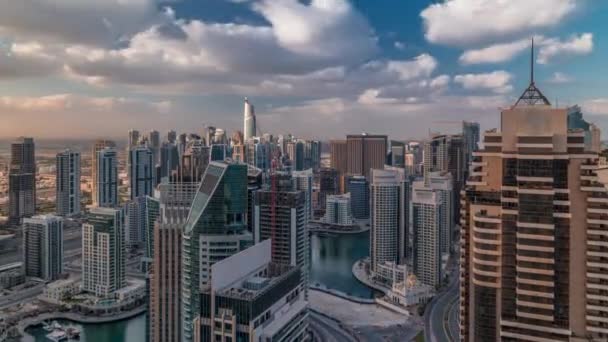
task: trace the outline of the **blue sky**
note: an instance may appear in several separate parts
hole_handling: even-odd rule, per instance
[[[78,1],[72,0],[0,0],[0,137],[27,135],[42,137],[124,137],[129,128],[199,132],[206,123],[230,130],[242,129],[242,100],[246,95],[255,105],[262,131],[325,139],[363,131],[388,134],[395,138],[424,137],[429,131],[451,131],[456,127],[439,121],[476,120],[485,128],[497,127],[498,108],[512,104],[529,81],[529,41],[536,36],[536,82],[548,98],[561,106],[581,103],[588,119],[608,130],[608,81],[606,77],[608,2],[589,0],[460,0],[438,1],[408,0],[105,0]]]

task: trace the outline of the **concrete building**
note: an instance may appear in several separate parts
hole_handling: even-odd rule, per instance
[[[365,133],[358,135],[347,135],[347,150],[346,148],[348,162],[347,167],[347,175],[362,175],[369,179],[371,178],[371,169],[382,169],[386,163],[387,151],[387,136],[383,135],[371,135]]]
[[[51,215],[42,215],[23,219],[23,256],[24,268],[26,277],[33,277],[49,281],[57,279],[63,272],[63,258],[64,254],[63,239],[63,218]]]
[[[154,227],[152,271],[150,275],[149,314],[149,340],[153,342],[160,342],[181,341],[181,316],[182,252],[182,233],[194,198],[198,189],[198,182],[166,182],[159,184],[160,194],[159,204],[160,208],[160,215]]]
[[[98,207],[114,207],[118,205],[118,166],[117,153],[114,148],[104,148],[97,152],[96,161],[96,179],[92,180],[96,183],[96,191],[94,204],[95,202]]]
[[[115,148],[116,146],[115,142],[110,140],[101,139],[95,141],[92,148],[91,159],[91,166],[92,196],[92,200],[93,206],[101,206],[98,202],[98,183],[97,181],[99,176],[98,173],[98,152],[106,148]]]
[[[440,249],[442,254],[449,254],[452,250],[452,245],[454,234],[454,222],[453,220],[455,208],[454,197],[454,189],[452,175],[448,172],[431,172],[427,179],[429,183],[421,185],[428,187],[437,193],[437,195],[442,206],[440,228]]]
[[[313,211],[312,203],[313,179],[314,174],[312,169],[308,169],[306,170],[298,171],[294,171],[291,173],[293,184],[293,189],[299,191],[303,191],[305,195],[305,207],[307,216],[306,221],[307,223],[314,218]]]
[[[592,148],[598,144],[586,144],[584,130],[568,130],[568,109],[553,107],[532,81],[516,103],[501,112],[501,129],[484,132],[483,149],[473,153],[472,170],[463,194],[461,246],[460,319],[461,341],[517,340],[538,341],[602,341],[608,339],[608,288],[606,284],[608,264],[608,193],[605,186],[598,181],[598,151]]]
[[[405,262],[407,239],[405,203],[404,203],[406,188],[402,173],[400,173],[396,170],[378,170],[374,169],[371,174],[370,197],[370,251],[371,267],[372,273],[377,271],[378,265],[390,262],[401,264]]]
[[[81,162],[80,153],[68,150],[57,154],[56,159],[56,214],[62,216],[68,216],[79,215],[81,211]]]
[[[445,216],[443,202],[444,198],[442,193],[426,186],[423,181],[415,182],[412,187],[412,231],[413,235],[412,242],[412,261],[414,273],[422,283],[435,288],[441,284],[442,274],[441,229],[444,224]]]
[[[115,291],[126,286],[126,262],[125,255],[126,251],[124,227],[123,223],[124,219],[122,210],[109,208],[93,207],[90,211],[83,226],[82,237],[82,289],[101,298],[113,297]]]
[[[247,212],[247,165],[223,161],[225,162],[211,162],[207,168],[195,197],[184,229],[182,243],[182,259],[183,265],[182,284],[182,341],[193,341],[196,320],[201,310],[200,292],[203,286],[209,284],[211,277],[211,268],[213,264],[250,246],[253,242],[253,238],[247,230],[246,218]]]
[[[221,261],[212,266],[213,280],[202,291],[200,317],[196,325],[195,340],[203,342],[226,341],[283,341],[287,342],[304,341],[308,339],[307,331],[308,321],[307,303],[299,286],[300,268],[272,262],[270,241],[266,240],[235,255]]]
[[[282,182],[285,186],[277,185],[275,192],[271,189],[259,190],[254,194],[255,216],[254,232],[255,244],[272,238],[272,260],[276,263],[301,267],[303,288],[308,288],[309,250],[310,239],[307,228],[306,196],[304,192],[293,189],[289,187],[290,180],[288,175],[275,174],[270,177],[279,177],[278,182]]]
[[[370,194],[369,183],[364,176],[349,176],[346,181],[346,189],[349,194],[350,192],[351,200],[351,213],[355,219],[364,220],[369,219],[370,208],[369,203]]]
[[[159,163],[160,169],[160,179],[167,177],[171,177],[177,170],[179,166],[179,155],[177,145],[167,142],[163,142],[160,148],[160,159]]]
[[[139,145],[140,141],[140,133],[138,130],[132,129],[128,131],[128,140],[127,151]]]
[[[135,199],[139,197],[150,196],[153,194],[154,184],[154,175],[155,169],[153,159],[153,153],[151,149],[145,146],[141,145],[130,149],[128,156],[128,172],[130,191],[130,196],[131,200]]]
[[[348,153],[347,144],[346,140],[331,140],[330,143],[331,167],[337,171],[340,176],[346,175],[348,168]]]
[[[318,173],[319,195],[319,206],[324,209],[325,200],[328,195],[334,195],[340,193],[339,175],[336,169],[330,168],[321,168]]]
[[[25,218],[33,216],[36,210],[36,174],[35,147],[33,138],[20,137],[11,144],[11,152],[8,171],[9,189],[8,188],[9,222],[11,224],[18,225]]]
[[[257,135],[256,119],[254,106],[249,102],[247,98],[245,98],[244,105],[244,126],[243,133],[244,141],[247,141]]]
[[[151,130],[149,133],[148,138],[148,147],[152,150],[153,154],[153,159],[154,165],[156,165],[160,163],[160,153],[161,141],[160,134],[159,132],[155,130]]]
[[[327,224],[342,226],[349,226],[353,224],[353,221],[351,211],[351,202],[350,193],[340,195],[331,195],[327,196],[326,201],[326,205],[325,214],[322,221]]]

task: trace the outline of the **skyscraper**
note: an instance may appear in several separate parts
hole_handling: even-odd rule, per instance
[[[160,151],[161,143],[160,134],[159,132],[155,130],[151,130],[149,133],[148,138],[148,145],[151,150],[152,150],[153,154],[153,159],[154,165],[159,164],[160,160]]]
[[[140,132],[137,130],[133,129],[128,131],[128,143],[127,150],[129,150],[138,145],[140,141]]]
[[[312,201],[313,173],[312,169],[307,169],[309,170],[297,171],[292,172],[293,189],[299,191],[303,191],[305,195],[306,224],[314,218],[312,205]]]
[[[296,190],[288,186],[291,181],[289,175],[275,174],[270,177],[277,177],[275,189],[259,190],[255,192],[255,214],[254,235],[256,244],[267,239],[272,239],[272,258],[273,262],[286,265],[299,266],[302,272],[302,282],[306,291],[308,285],[309,239],[307,228],[307,218],[306,195],[304,191]]]
[[[462,126],[463,146],[464,164],[467,171],[472,159],[472,153],[478,149],[478,144],[480,140],[480,127],[479,123],[473,122],[463,121]]]
[[[387,136],[383,135],[371,135],[365,133],[358,135],[347,135],[347,175],[362,175],[369,179],[370,179],[372,169],[382,169],[386,163],[387,151]]]
[[[454,233],[454,211],[455,209],[453,179],[451,173],[447,172],[431,172],[427,180],[429,182],[423,185],[436,192],[436,196],[441,205],[440,221],[439,228],[440,250],[442,254],[449,254],[451,251],[452,241]]]
[[[19,224],[23,218],[34,216],[36,209],[36,176],[35,147],[33,138],[21,137],[11,144],[11,156],[9,166],[9,222],[12,224]]]
[[[370,192],[369,187],[369,183],[364,176],[351,176],[347,178],[347,183],[346,188],[351,197],[351,210],[352,214],[355,219],[364,220],[369,219],[370,208],[369,203],[369,194]]]
[[[117,154],[115,148],[105,148],[98,151],[96,157],[97,162],[96,177],[94,180],[96,187],[95,202],[98,207],[113,207],[118,205],[118,167]]]
[[[170,130],[167,134],[167,142],[174,144],[176,144],[177,134],[174,130]]]
[[[597,179],[598,158],[597,143],[585,144],[585,131],[568,129],[568,109],[554,108],[536,86],[533,79],[516,104],[501,112],[501,129],[484,132],[483,149],[473,153],[472,169],[463,196],[464,205],[462,218],[461,249],[460,317],[461,339],[465,341],[516,340],[539,341],[599,341],[608,339],[608,289],[606,282],[608,247],[608,192]]]
[[[256,120],[254,106],[249,102],[247,98],[245,98],[244,105],[244,130],[243,128],[244,141],[247,141],[255,136],[256,136]]]
[[[150,277],[149,334],[151,342],[181,341],[181,319],[182,249],[182,236],[184,225],[188,217],[188,213],[198,189],[198,182],[181,181],[177,182],[170,182],[166,179],[159,185],[160,195],[160,214],[153,230],[153,267]]]
[[[339,193],[339,177],[338,173],[335,169],[331,168],[321,168],[318,173],[319,193],[319,204],[320,209],[324,209],[326,197],[330,195],[334,195]]]
[[[116,146],[115,142],[108,140],[101,139],[95,141],[92,148],[91,161],[91,174],[92,190],[92,194],[91,192],[93,206],[99,206],[98,199],[98,192],[97,188],[98,184],[98,152],[106,148],[115,148]]]
[[[149,196],[153,194],[154,172],[153,152],[147,147],[142,145],[132,148],[129,152],[128,158],[129,160],[129,167],[128,171],[130,190],[130,198],[133,199],[144,196]]]
[[[184,230],[182,244],[183,273],[182,278],[182,341],[192,341],[196,323],[201,308],[200,295],[202,287],[208,284],[211,278],[211,266],[215,263],[244,249],[251,245],[253,238],[247,231],[246,219],[247,211],[247,165],[231,163],[225,162],[211,162],[207,168],[194,199]]]
[[[179,164],[179,155],[177,147],[175,144],[167,142],[163,142],[160,148],[160,159],[159,163],[160,167],[160,178],[171,177],[173,173],[177,171]]]
[[[92,293],[99,297],[109,297],[117,290],[127,285],[125,273],[126,265],[125,253],[126,251],[124,238],[123,213],[121,209],[105,208],[92,208],[87,216],[82,228],[82,287],[84,291]]]
[[[412,245],[413,256],[412,261],[414,273],[421,282],[427,285],[434,287],[440,285],[442,277],[441,266],[442,261],[441,254],[441,228],[444,221],[442,216],[444,208],[442,204],[441,192],[424,185],[424,182],[414,182],[412,190],[412,230],[413,234]]]
[[[371,227],[370,234],[370,248],[371,268],[372,272],[377,272],[378,266],[390,262],[397,264],[403,264],[405,261],[407,241],[405,202],[404,204],[406,188],[403,175],[396,170],[380,170],[374,169],[371,173],[370,198],[370,223]]]
[[[80,153],[68,150],[57,154],[56,159],[56,209],[57,215],[64,216],[78,215],[81,211],[81,190],[80,186],[81,180],[81,162]]]
[[[330,140],[331,167],[337,171],[340,175],[344,175],[347,173],[348,163],[348,157],[347,144],[346,140]]]
[[[57,279],[63,271],[63,221],[61,217],[50,215],[42,215],[23,219],[23,250],[25,274],[28,277],[34,277],[49,281]]]
[[[291,169],[296,171],[300,171],[304,169],[304,165],[305,155],[304,156],[305,145],[303,141],[297,140],[299,141],[294,141],[287,143],[287,153],[291,162]]]

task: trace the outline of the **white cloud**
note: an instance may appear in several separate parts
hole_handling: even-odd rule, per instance
[[[487,43],[511,38],[518,35],[553,26],[563,21],[566,16],[576,8],[576,0],[447,0],[440,3],[431,4],[421,12],[425,27],[425,38],[432,43],[461,46],[467,46],[472,44]]]
[[[427,54],[422,54],[410,61],[400,61],[392,60],[388,62],[387,69],[389,72],[393,72],[399,75],[400,80],[409,80],[421,77],[428,77],[436,68],[438,64],[435,58]]]
[[[253,8],[265,17],[272,25],[272,31],[280,46],[290,51],[301,55],[325,58],[331,58],[338,55],[368,56],[376,51],[376,39],[370,26],[365,18],[353,9],[348,0],[312,0],[308,6],[296,0],[262,0],[254,4]]]
[[[563,41],[558,39],[547,39],[543,41],[536,61],[541,64],[547,64],[555,59],[559,59],[577,55],[585,55],[590,54],[593,50],[593,33],[585,33],[578,36],[573,36],[568,40]]]
[[[395,41],[394,43],[394,47],[397,49],[402,51],[405,50],[406,46],[406,44],[400,41]]]
[[[511,74],[505,71],[500,70],[489,73],[457,75],[454,78],[454,82],[460,84],[464,89],[471,90],[490,90],[496,93],[503,94],[512,91],[512,86],[509,84],[512,78]]]
[[[499,63],[508,61],[525,50],[530,47],[530,39],[524,39],[508,43],[491,45],[487,47],[475,50],[467,50],[459,58],[460,63],[466,65],[488,63]]]
[[[598,99],[594,99],[583,102],[582,106],[584,111],[591,114],[600,115],[608,115],[608,98],[596,98]]]
[[[561,72],[554,72],[552,76],[548,81],[550,83],[557,84],[561,84],[568,83],[572,81],[572,78],[568,75],[565,74]]]

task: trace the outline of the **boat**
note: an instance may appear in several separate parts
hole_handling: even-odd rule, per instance
[[[80,338],[80,330],[77,328],[73,326],[70,326],[65,329],[67,336],[70,340],[76,340]]]
[[[50,332],[54,330],[51,323],[45,321],[41,324],[43,325],[43,329],[46,331]]]
[[[67,333],[61,330],[56,330],[46,335],[46,338],[52,341],[57,342],[66,341],[68,338]]]

